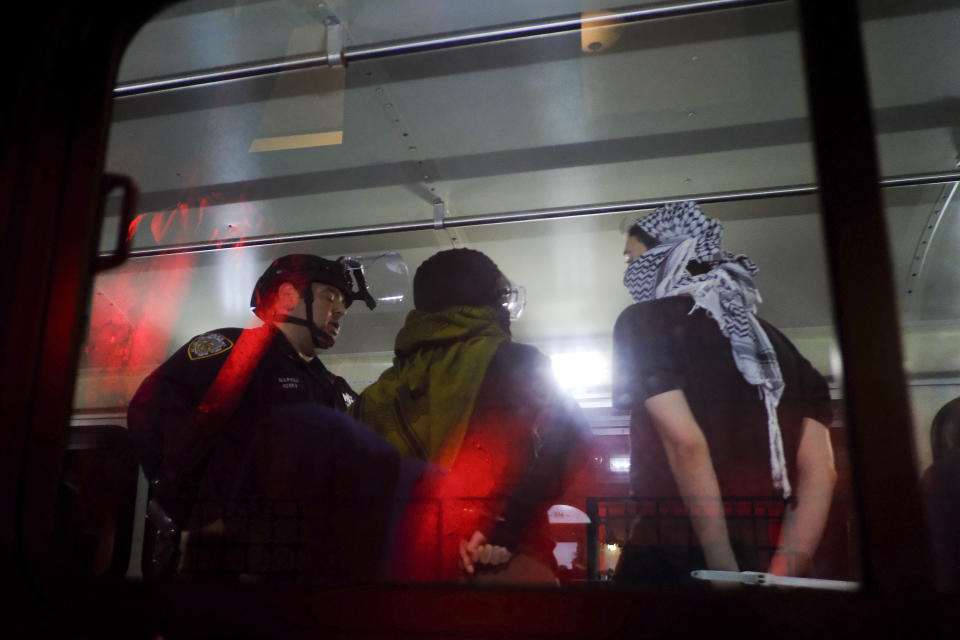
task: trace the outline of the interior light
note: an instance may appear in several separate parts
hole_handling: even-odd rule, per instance
[[[249,149],[250,153],[287,150],[343,144],[343,131],[331,131],[318,133],[257,138],[253,140]]]
[[[603,353],[596,351],[579,351],[552,355],[551,358],[553,370],[558,383],[561,388],[571,392],[609,385],[611,380],[611,370],[609,360]]]
[[[587,11],[582,13],[582,18],[585,22],[581,25],[581,48],[586,53],[596,53],[607,49],[619,39],[621,32],[622,20],[618,18],[603,19],[613,14],[608,11]]]
[[[610,471],[617,473],[626,473],[630,471],[630,458],[627,456],[619,456],[617,457],[611,457],[609,465]]]
[[[612,400],[609,394],[577,394],[575,398],[581,408],[585,409],[612,408]]]

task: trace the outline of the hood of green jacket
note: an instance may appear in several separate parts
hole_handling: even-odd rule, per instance
[[[396,338],[394,363],[376,382],[365,389],[350,410],[355,417],[383,435],[397,447],[403,456],[424,459],[449,468],[455,459],[467,429],[476,398],[491,360],[499,345],[511,338],[500,324],[498,311],[491,307],[468,307],[460,306],[433,313],[412,310]]]

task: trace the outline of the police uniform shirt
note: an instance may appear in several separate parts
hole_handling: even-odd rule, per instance
[[[182,485],[178,494],[200,483],[200,475],[205,477],[204,484],[219,494],[229,493],[230,477],[238,472],[254,439],[255,427],[269,417],[276,408],[292,404],[314,403],[344,412],[357,396],[344,379],[333,374],[316,358],[305,361],[280,331],[268,325],[253,329],[224,328],[196,336],[176,352],[141,384],[128,407],[128,424],[147,478]],[[262,346],[262,355],[244,363],[239,344]],[[234,372],[252,366],[247,383],[243,384]],[[210,388],[218,384],[221,393],[210,394]]]

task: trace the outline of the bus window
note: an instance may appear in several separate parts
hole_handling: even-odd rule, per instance
[[[239,349],[239,335],[262,324],[250,309],[257,282],[272,262],[290,254],[368,260],[373,310],[358,298],[339,322],[335,343],[318,351],[323,366],[361,394],[395,364],[398,334],[410,327],[415,269],[439,251],[466,247],[486,254],[512,284],[526,288],[526,307],[510,326],[510,340],[535,347],[551,365],[550,383],[575,402],[591,436],[586,455],[557,472],[564,485],[534,508],[549,552],[520,581],[537,584],[618,581],[629,550],[667,546],[692,559],[698,550],[697,509],[678,488],[657,431],[643,430],[645,409],[617,404],[614,325],[638,297],[625,283],[624,243],[634,222],[670,203],[693,201],[723,227],[722,250],[748,256],[757,267],[758,315],[776,328],[783,369],[802,367],[820,393],[812,429],[836,474],[825,495],[817,537],[793,578],[828,580],[817,584],[848,588],[860,579],[844,425],[842,380],[820,223],[796,16],[787,2],[710,12],[605,12],[599,3],[532,3],[495,7],[457,3],[430,11],[413,2],[300,3],[276,1],[233,5],[197,0],[173,6],[144,25],[121,62],[106,170],[131,176],[141,188],[140,209],[125,233],[133,246],[129,262],[96,277],[75,395],[74,430],[107,423],[125,426],[131,401],[150,374],[179,352],[187,366]],[[305,535],[297,499],[237,506],[234,493],[208,517],[149,512],[163,479],[144,468],[135,515],[129,576],[140,577],[168,517],[177,531],[173,572],[188,578],[260,579],[296,576]],[[752,407],[763,428],[749,436],[750,456],[727,443],[718,473],[727,535],[745,550],[736,569],[770,571],[796,501],[767,458],[783,441],[782,466],[803,501],[798,457],[807,424],[798,416],[768,430],[772,403]],[[410,492],[434,530],[425,543],[435,563],[393,578],[504,583],[511,571],[457,574],[458,544],[471,538],[451,513],[487,513],[494,521],[510,496]],[[707,441],[723,442],[722,425],[738,421],[740,402],[713,398],[716,379],[687,387],[702,424],[717,422]],[[381,255],[395,256],[394,282],[385,288],[373,265]],[[723,468],[761,468],[759,485],[730,479]],[[118,233],[119,217],[109,209],[103,226],[104,250]],[[783,415],[801,378],[787,371]],[[660,453],[657,461],[638,445],[643,434]],[[216,466],[209,448],[192,470]],[[691,566],[685,559],[679,578],[696,586]],[[733,382],[761,397],[737,368]],[[167,411],[173,400],[149,406],[151,416]],[[767,328],[747,340],[756,354]],[[641,482],[648,470],[666,484]],[[244,386],[236,402],[256,391]]]
[[[957,471],[957,401],[960,396],[959,363],[955,347],[960,313],[956,259],[959,232],[956,195],[960,157],[954,113],[957,72],[949,62],[955,57],[949,46],[951,30],[960,23],[960,13],[953,7],[925,1],[895,15],[879,16],[871,3],[862,3],[863,27],[881,173],[889,187],[884,193],[900,313],[904,360],[912,409],[916,465],[935,557],[933,564],[939,588],[955,591],[960,581],[960,522],[956,507],[960,481]],[[927,35],[915,45],[894,55],[887,43],[920,31]],[[897,175],[912,176],[906,184],[892,180]]]

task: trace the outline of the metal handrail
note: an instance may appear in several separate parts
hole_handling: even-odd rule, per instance
[[[578,13],[545,19],[517,22],[496,26],[344,48],[340,60],[342,64],[474,45],[571,32],[593,24],[604,25],[614,21],[629,23],[704,13],[714,11],[786,2],[788,0],[697,0],[689,2],[670,2],[615,9],[588,18]],[[119,98],[223,83],[250,78],[331,65],[331,56],[310,54],[286,59],[274,59],[174,76],[121,84],[114,89],[114,97]]]
[[[666,198],[508,212],[496,214],[445,218],[439,224],[433,220],[404,222],[285,234],[280,234],[234,239],[228,241],[190,243],[172,246],[130,250],[130,258],[139,258],[227,249],[239,246],[248,247],[336,238],[414,231],[427,231],[439,228],[452,228],[516,222],[624,213],[652,209],[671,202],[694,200],[702,204],[755,200],[768,198],[813,195],[819,192],[817,185],[807,184],[758,189],[705,193]],[[892,188],[960,182],[960,170],[937,173],[909,174],[882,179],[879,186]]]

